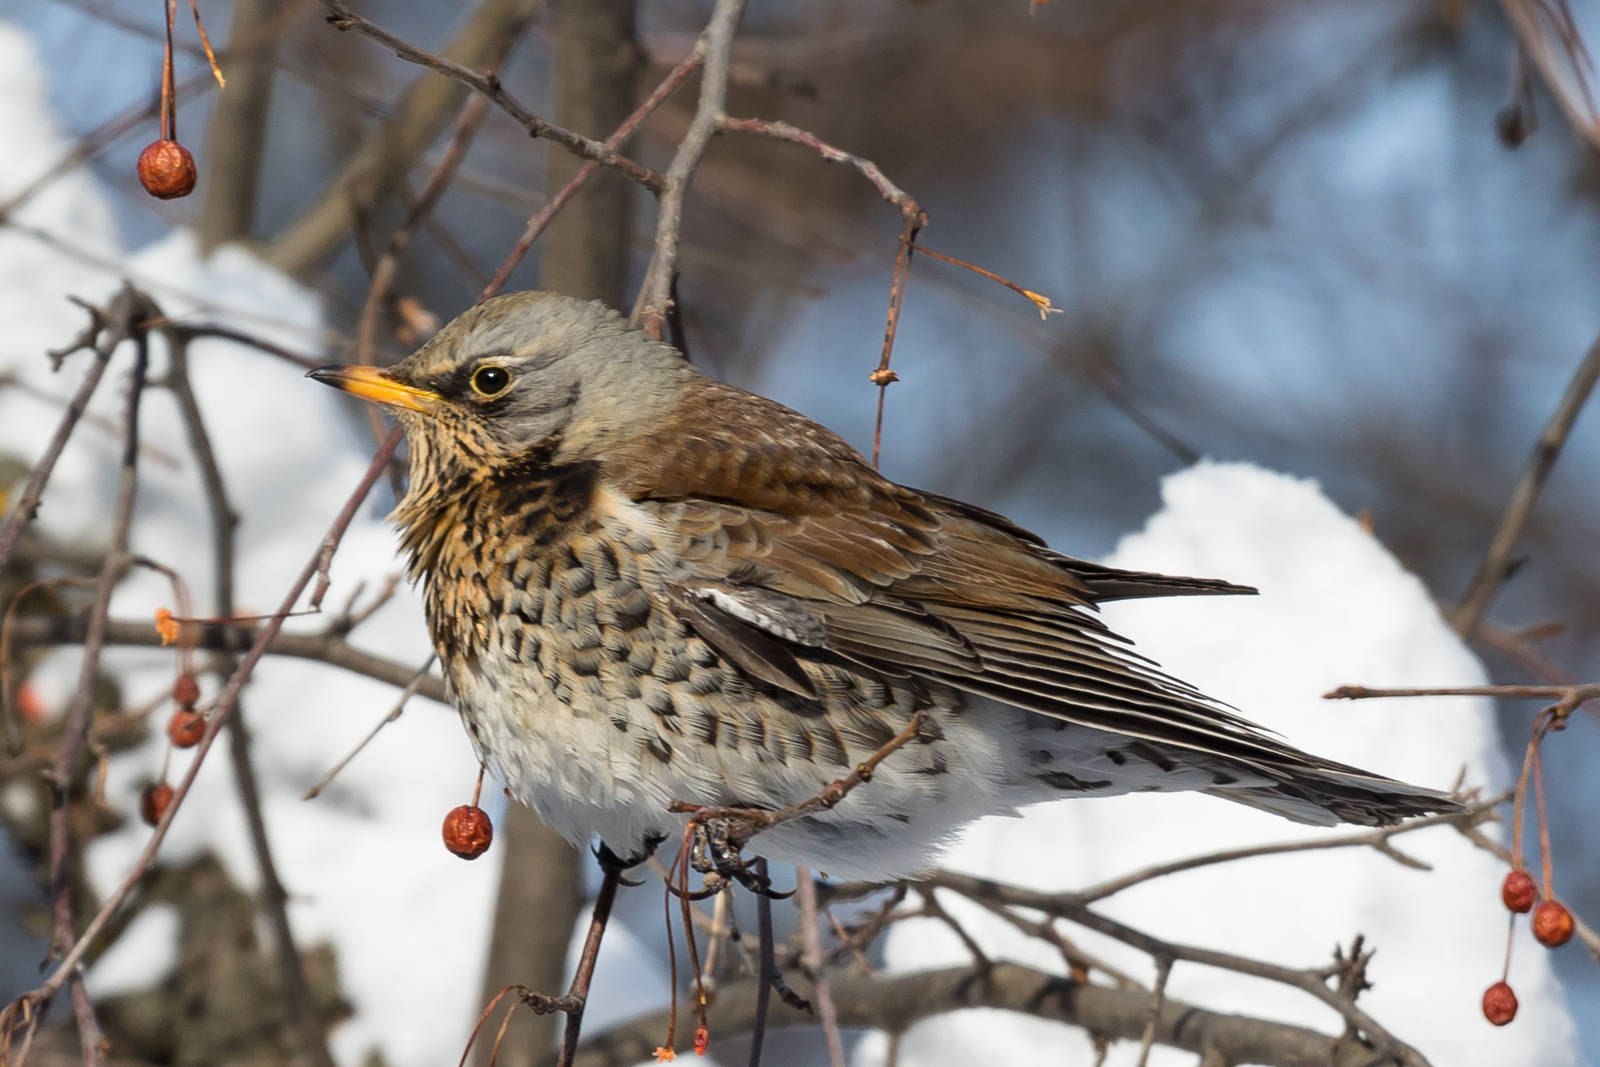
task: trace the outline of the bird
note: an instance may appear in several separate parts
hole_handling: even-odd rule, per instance
[[[816,797],[908,730],[910,738],[835,806],[773,825],[750,844],[763,856],[848,879],[887,880],[928,871],[958,830],[976,819],[1062,798],[1193,790],[1313,825],[1381,825],[1458,808],[1450,796],[1305,753],[1158,667],[1100,619],[1097,604],[1131,598],[1256,592],[1230,582],[1118,569],[1061,554],[999,513],[888,479],[841,437],[787,406],[716,380],[600,302],[533,290],[497,296],[466,311],[399,363],[320,367],[309,377],[392,410],[408,436],[408,487],[392,514],[449,691],[482,764],[548,825],[578,845],[597,840],[615,856],[641,857],[686,829],[685,805],[775,811]]]

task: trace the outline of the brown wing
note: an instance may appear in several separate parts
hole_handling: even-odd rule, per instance
[[[617,453],[606,477],[681,537],[677,588],[692,601],[685,620],[750,674],[799,693],[807,690],[794,656],[818,648],[891,675],[920,674],[964,690],[1083,725],[1247,760],[1280,758],[1293,751],[1139,655],[1101,622],[1093,606],[1099,600],[1133,596],[1254,592],[1228,583],[1115,570],[1053,553],[1035,537],[992,512],[900,486],[882,477],[839,437],[779,404],[707,380],[705,403],[689,406],[714,418],[657,426]],[[740,634],[760,630],[763,641],[740,643]]]

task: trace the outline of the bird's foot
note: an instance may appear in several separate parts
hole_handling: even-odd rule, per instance
[[[645,883],[621,877],[621,873],[647,861],[665,839],[665,835],[650,835],[640,842],[638,850],[625,857],[620,856],[602,841],[592,852],[603,870],[616,872],[621,884],[630,887],[636,887]]]
[[[674,802],[668,810],[691,815],[687,830],[688,866],[703,876],[703,889],[690,895],[691,899],[704,899],[720,892],[731,879],[758,895],[772,899],[786,899],[794,893],[773,890],[770,880],[754,867],[754,860],[746,860],[742,853],[750,838],[773,823],[773,812],[758,808],[698,805],[687,802]]]

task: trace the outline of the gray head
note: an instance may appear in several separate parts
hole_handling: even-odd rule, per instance
[[[608,450],[654,423],[676,398],[683,382],[697,374],[676,351],[627,326],[622,317],[602,303],[530,290],[496,297],[460,315],[409,357],[384,370],[355,365],[314,370],[310,377],[394,409],[411,439],[414,487],[418,474],[438,477],[457,470],[504,469],[537,454],[545,463],[602,459]]]

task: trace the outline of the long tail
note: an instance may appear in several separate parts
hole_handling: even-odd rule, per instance
[[[1460,803],[1445,793],[1387,778],[1305,754],[1303,763],[1263,768],[1272,780],[1266,784],[1206,788],[1207,793],[1310,825],[1331,826],[1342,822],[1374,827],[1391,825],[1416,816],[1461,811]]]

